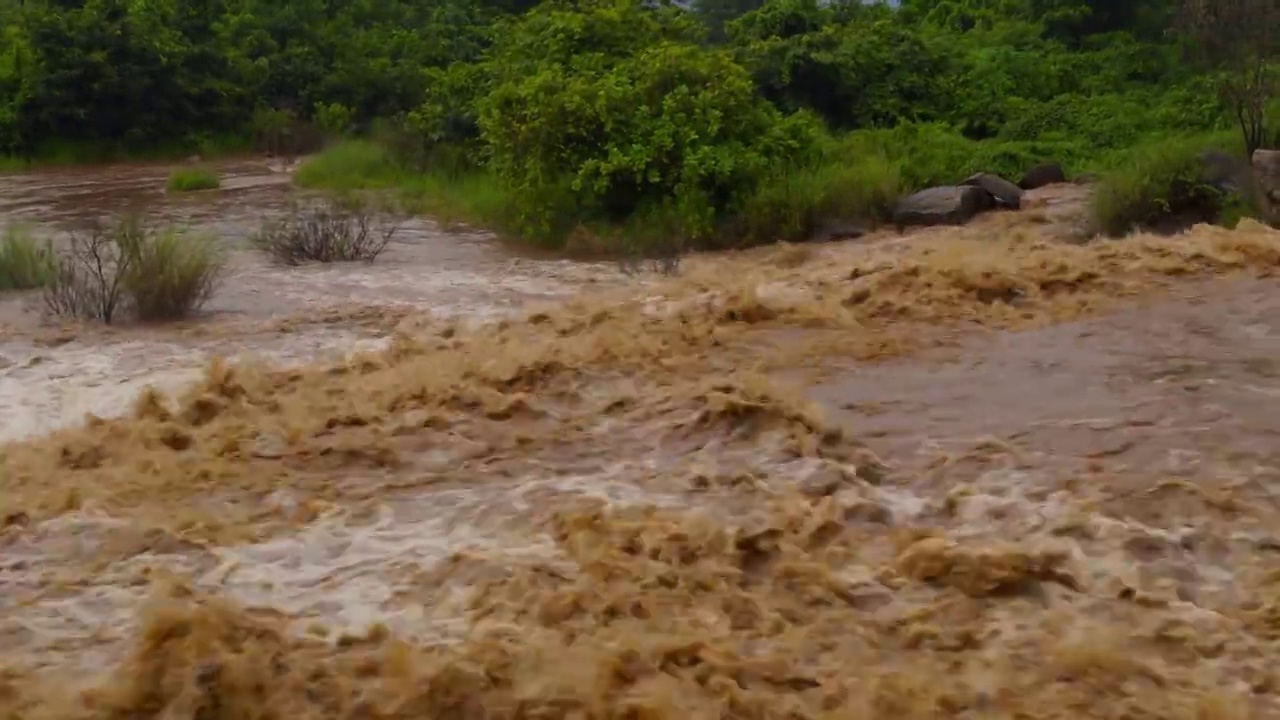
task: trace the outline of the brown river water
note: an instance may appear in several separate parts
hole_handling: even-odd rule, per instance
[[[27,296],[4,299],[0,371],[0,454],[0,718],[340,718],[1187,718],[1280,718],[1280,570],[1280,283],[1280,233],[1248,222],[1235,231],[1197,227],[1178,237],[1076,242],[1087,187],[1035,190],[1023,211],[988,215],[968,226],[687,258],[678,278],[625,277],[613,267],[519,256],[482,233],[447,233],[421,219],[374,265],[278,269],[237,248],[231,277],[203,318],[179,327],[102,329],[46,325]],[[0,178],[0,217],[63,230],[105,209],[132,207],[215,231],[233,248],[290,195],[287,173],[247,162],[226,167],[225,191],[175,199],[162,193],[167,168],[116,168]]]

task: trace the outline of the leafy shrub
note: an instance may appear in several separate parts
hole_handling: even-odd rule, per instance
[[[304,209],[294,206],[286,217],[280,220],[266,222],[251,241],[256,247],[279,263],[294,266],[309,262],[373,262],[385,249],[399,228],[399,223],[380,217],[363,204],[357,203],[344,206],[333,205]]]
[[[487,151],[488,167],[511,191],[517,228],[524,235],[557,245],[583,220],[623,225],[634,216],[651,215],[677,218],[676,231],[694,242],[706,241],[725,212],[779,164],[804,158],[816,145],[819,126],[810,116],[785,116],[757,95],[752,78],[727,53],[694,45],[687,18],[668,8],[646,8],[637,3],[583,2],[573,9],[551,4],[541,6],[507,29],[501,50],[491,61],[497,78],[492,91],[478,101],[478,126]]]
[[[55,261],[51,246],[47,243],[41,244],[20,228],[12,227],[6,229],[0,241],[0,291],[30,289],[45,286],[54,275]]]
[[[216,189],[220,187],[220,180],[214,172],[203,168],[177,168],[168,177],[167,188],[170,192],[187,192]]]
[[[1091,199],[1090,212],[1095,231],[1112,236],[1121,236],[1136,229],[1157,227],[1170,221],[1181,226],[1191,222],[1217,221],[1232,204],[1232,198],[1204,181],[1205,166],[1200,154],[1216,145],[1204,137],[1166,138],[1142,145],[1115,158],[1114,167],[1105,173],[1095,188]]]
[[[46,309],[53,315],[113,323],[127,312],[144,321],[181,319],[196,311],[211,297],[221,276],[224,260],[210,239],[188,237],[171,229],[162,231],[150,230],[139,218],[125,218],[113,224],[95,222],[86,233],[73,233],[67,249],[57,254],[53,273],[44,295]]]
[[[331,136],[338,137],[344,136],[350,132],[354,126],[355,120],[355,114],[352,109],[340,103],[330,103],[316,102],[314,109],[314,116],[316,124],[320,130]]]

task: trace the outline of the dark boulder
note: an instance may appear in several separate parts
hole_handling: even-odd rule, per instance
[[[1280,223],[1280,150],[1257,149],[1252,156],[1252,165],[1258,186],[1258,195],[1261,202],[1264,219],[1272,223]]]
[[[966,186],[974,186],[982,188],[994,198],[996,207],[1007,209],[1017,209],[1021,208],[1022,191],[1017,185],[997,175],[989,173],[978,173],[962,181],[959,185]]]
[[[944,186],[929,188],[899,199],[893,208],[893,222],[899,228],[911,226],[958,225],[966,223],[978,214],[993,207],[995,202],[991,193],[976,185]]]
[[[1212,149],[1201,152],[1198,157],[1201,167],[1200,181],[1224,193],[1231,195],[1243,195],[1253,190],[1253,173],[1248,161],[1224,151]]]
[[[868,230],[864,224],[855,221],[828,219],[820,224],[811,238],[815,242],[830,242],[859,239],[867,234]]]
[[[1026,171],[1018,184],[1022,190],[1031,190],[1054,184],[1058,184],[1067,182],[1065,171],[1061,165],[1056,163],[1044,163],[1030,168]]]

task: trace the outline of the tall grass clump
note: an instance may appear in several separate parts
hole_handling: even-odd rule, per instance
[[[337,142],[302,164],[295,173],[293,182],[302,187],[316,189],[347,191],[362,189],[387,189],[395,187],[405,180],[406,174],[400,164],[396,162],[388,148],[372,140],[354,139]]]
[[[954,184],[978,172],[993,173],[1016,182],[1028,168],[1043,162],[1058,162],[1069,168],[1081,166],[1090,153],[1082,143],[1062,140],[1032,141],[993,139],[979,141],[968,139],[951,127],[933,123],[906,123],[892,128],[857,130],[844,135],[838,142],[843,157],[849,159],[878,155],[897,166],[903,192],[912,192],[931,186]]]
[[[746,197],[734,217],[727,222],[721,231],[745,246],[778,241],[801,241],[810,239],[830,220],[852,220],[873,225],[884,220],[892,203],[901,193],[903,187],[899,165],[880,154],[871,152],[867,156],[846,158],[830,154],[816,163],[787,169],[762,183]]]
[[[28,233],[18,227],[8,227],[0,238],[0,291],[31,289],[45,286],[53,278],[55,269],[55,258],[50,243],[40,243]]]
[[[205,168],[178,168],[171,173],[167,182],[167,190],[171,192],[188,192],[217,189],[220,187],[220,180],[217,174]]]
[[[1231,152],[1231,145],[1209,135],[1179,138],[1166,138],[1148,142],[1112,157],[1095,188],[1090,201],[1090,214],[1094,232],[1117,237],[1139,229],[1179,228],[1198,222],[1220,222],[1228,212],[1238,215],[1246,214],[1250,191],[1248,177],[1234,179],[1240,186],[1238,196],[1225,192],[1208,181],[1203,153],[1210,151]]]
[[[212,296],[221,278],[226,260],[213,238],[183,233],[169,228],[156,231],[142,229],[132,230],[126,236],[127,270],[123,277],[123,287],[137,319],[146,322],[180,320],[199,310]]]
[[[111,223],[98,221],[86,232],[71,234],[67,249],[58,254],[52,279],[45,289],[45,304],[48,312],[56,316],[99,321],[110,324],[127,315],[141,321],[167,321],[183,319],[198,311],[212,295],[222,277],[224,258],[212,239],[193,236],[171,229],[157,230],[149,228],[140,218],[130,217]]]
[[[491,174],[478,170],[445,173],[430,170],[407,177],[399,187],[400,198],[411,211],[430,215],[445,226],[468,223],[499,231],[506,231],[512,224],[510,213],[513,203],[510,190]]]

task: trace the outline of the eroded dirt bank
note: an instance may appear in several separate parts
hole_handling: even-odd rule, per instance
[[[1274,536],[1276,348],[1280,341],[1280,234],[1257,226],[1080,246],[1058,243],[1051,209],[866,244],[772,249],[691,261],[683,277],[642,288],[620,282],[486,326],[404,312],[386,349],[290,369],[213,363],[194,387],[136,398],[129,414],[6,446],[0,489],[0,643],[10,668],[0,674],[0,710],[23,718],[164,717],[827,718],[1232,718],[1280,716],[1276,669],[1280,537]]]

